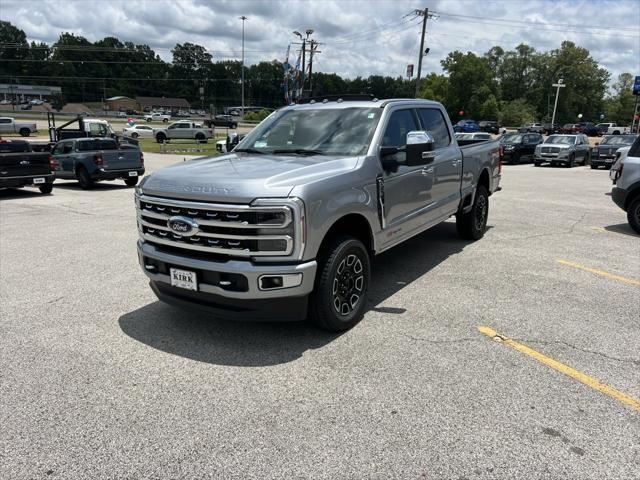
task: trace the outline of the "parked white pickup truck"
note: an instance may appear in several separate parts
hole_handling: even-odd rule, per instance
[[[190,121],[179,121],[173,123],[166,128],[162,128],[154,129],[154,137],[158,143],[163,143],[172,139],[192,139],[202,143],[207,143],[208,139],[213,136],[213,130]]]
[[[157,121],[161,121],[165,123],[166,123],[171,119],[170,115],[160,114],[162,113],[154,113],[156,112],[145,115],[144,118],[147,122]]]
[[[16,122],[14,118],[10,117],[0,117],[0,134],[14,133],[18,133],[24,137],[28,137],[32,133],[37,133],[37,126],[35,122]]]
[[[612,123],[608,128],[606,134],[609,135],[613,135],[630,134],[631,132],[631,128],[629,127],[625,127],[619,126],[614,123]]]

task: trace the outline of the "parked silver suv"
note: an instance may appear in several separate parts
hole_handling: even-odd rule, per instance
[[[638,137],[630,148],[627,156],[613,167],[612,171],[614,187],[612,189],[612,199],[618,206],[627,212],[628,222],[634,231],[640,234],[640,137]]]
[[[573,135],[552,135],[546,138],[544,142],[536,146],[534,157],[534,165],[537,167],[546,162],[555,165],[560,164],[569,167],[573,167],[577,163],[584,165],[588,165],[590,158],[590,149],[588,137],[583,134],[577,134]]]

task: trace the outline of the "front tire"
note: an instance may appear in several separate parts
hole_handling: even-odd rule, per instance
[[[40,192],[43,194],[49,194],[52,192],[53,188],[53,184],[51,183],[49,184],[42,185],[38,187]]]
[[[569,168],[573,168],[575,165],[575,156],[572,154],[571,154],[568,161],[567,166]]]
[[[458,233],[461,238],[468,240],[477,240],[483,237],[486,230],[486,226],[488,217],[489,205],[489,199],[487,189],[482,185],[478,185],[475,196],[473,205],[470,211],[465,213],[461,211],[456,214],[456,225]]]
[[[366,304],[366,295],[370,279],[370,262],[369,253],[361,241],[349,236],[340,236],[331,240],[320,259],[316,279],[316,286],[311,295],[309,309],[309,319],[320,328],[334,332],[346,331],[356,325],[362,318]]]
[[[139,135],[135,132],[134,131],[131,135],[131,136],[133,139],[137,139]]]
[[[640,234],[640,195],[631,202],[627,211],[627,216],[628,222],[631,227],[636,233]]]

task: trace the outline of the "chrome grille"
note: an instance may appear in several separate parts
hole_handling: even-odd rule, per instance
[[[166,199],[143,195],[136,197],[138,226],[142,238],[147,242],[188,250],[193,250],[239,257],[287,256],[294,252],[294,226],[292,209],[287,206],[266,206],[214,204]],[[186,217],[197,222],[197,230],[195,234],[183,235],[169,228],[168,221],[173,217]]]
[[[543,147],[545,146],[541,147],[541,152],[544,153],[559,153],[561,149],[560,147]]]

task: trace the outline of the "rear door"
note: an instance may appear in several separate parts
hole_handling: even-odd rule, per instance
[[[435,160],[425,167],[430,176],[431,194],[431,201],[435,202],[436,209],[430,219],[435,219],[440,215],[448,215],[457,211],[460,198],[460,191],[463,164],[462,153],[456,142],[452,142],[447,122],[442,111],[437,108],[419,108],[418,113],[422,129],[430,133],[435,141]]]
[[[73,140],[65,140],[57,143],[53,149],[52,154],[55,158],[60,170],[56,170],[56,175],[62,178],[74,177],[74,150],[73,146],[74,142]]]

